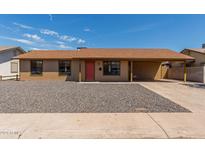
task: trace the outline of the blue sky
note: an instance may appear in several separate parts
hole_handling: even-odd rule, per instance
[[[178,51],[182,50],[184,48],[200,48],[202,43],[205,43],[205,15],[54,15],[56,14],[49,15],[43,14],[45,15],[0,15],[0,45],[11,45],[20,46],[26,50],[39,49],[76,49],[76,47],[105,48],[169,48]]]

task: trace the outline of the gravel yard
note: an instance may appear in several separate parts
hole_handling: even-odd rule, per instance
[[[86,112],[96,113],[131,112],[190,112],[190,111],[159,95],[137,84],[96,84],[71,82],[57,81],[0,81],[0,112],[3,113],[66,113],[81,113]]]

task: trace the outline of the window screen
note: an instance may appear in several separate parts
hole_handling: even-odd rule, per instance
[[[43,61],[41,60],[32,60],[31,63],[31,74],[36,75],[41,75],[43,70]]]
[[[60,60],[59,63],[59,74],[62,75],[71,75],[71,62],[67,60]]]
[[[118,61],[104,61],[103,64],[103,74],[106,75],[120,75],[120,62]]]

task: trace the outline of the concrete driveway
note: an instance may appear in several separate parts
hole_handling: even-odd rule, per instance
[[[205,138],[205,89],[201,88],[196,88],[191,86],[183,85],[183,82],[139,82],[137,83],[155,92],[192,111],[192,113],[38,113],[0,114],[0,138]]]
[[[198,83],[187,82],[186,84],[183,82],[168,80],[164,80],[167,82],[141,82],[140,84],[149,89],[161,95],[190,110],[193,113],[150,113],[150,115],[154,120],[167,134],[169,138],[205,138],[205,89],[203,88],[197,88],[193,86],[197,84]]]

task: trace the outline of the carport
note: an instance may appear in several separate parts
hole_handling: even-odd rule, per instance
[[[161,75],[162,71],[162,68],[163,70],[161,63],[163,62],[157,61],[131,61],[130,64],[130,70],[132,75],[133,73],[131,81],[133,80],[134,81],[153,80],[157,80],[163,78],[162,73]]]
[[[166,76],[166,75],[168,68],[162,65],[162,63],[167,62],[173,61],[176,62],[183,62],[184,71],[183,74],[183,79],[185,83],[187,79],[187,74],[186,63],[191,60],[174,60],[169,58],[169,60],[167,57],[166,61],[164,60],[135,60],[129,61],[129,74],[130,82],[137,81],[148,81],[159,80],[167,77]]]

